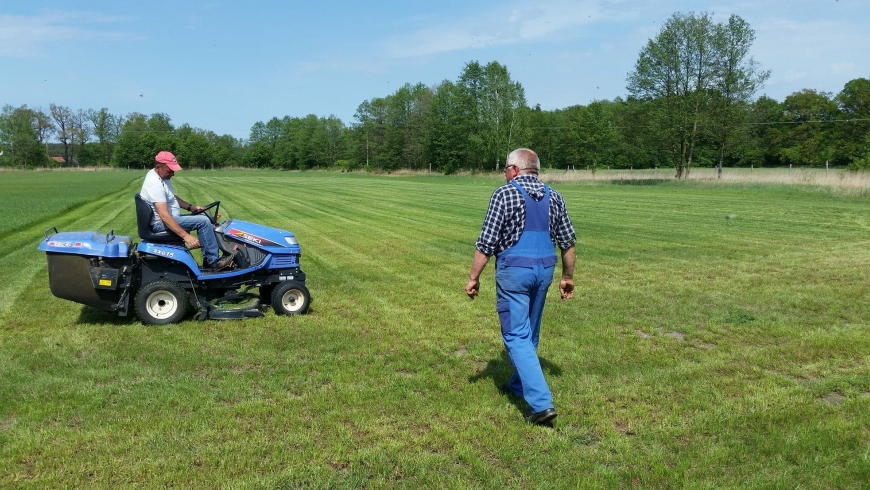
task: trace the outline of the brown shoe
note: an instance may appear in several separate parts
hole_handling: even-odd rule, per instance
[[[234,259],[234,254],[226,255],[222,257],[216,262],[212,266],[213,270],[221,270],[232,266]]]

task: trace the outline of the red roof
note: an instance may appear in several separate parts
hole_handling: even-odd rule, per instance
[[[64,163],[65,161],[63,157],[59,156],[54,156],[56,157],[50,157],[53,161],[61,163]]]

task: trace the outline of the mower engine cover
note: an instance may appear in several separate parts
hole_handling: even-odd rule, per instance
[[[217,231],[255,246],[271,253],[284,254],[299,254],[301,250],[297,240],[292,232],[235,219],[231,219],[221,224]]]

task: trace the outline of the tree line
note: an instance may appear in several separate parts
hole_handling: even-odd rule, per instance
[[[175,127],[166,113],[114,115],[107,108],[78,110],[52,104],[48,109],[4,106],[0,115],[0,165],[18,167],[102,165],[129,168],[148,168],[159,150],[172,150],[186,167],[214,169],[230,167],[289,169],[333,168],[345,170],[364,169],[382,172],[407,169],[448,173],[497,170],[510,150],[524,145],[537,151],[545,167],[565,169],[634,168],[673,167],[678,178],[688,175],[693,167],[727,167],[732,166],[831,165],[870,169],[870,79],[851,79],[837,95],[805,88],[780,101],[758,94],[770,75],[749,54],[756,34],[739,15],[717,24],[709,14],[676,13],[664,23],[659,33],[640,50],[635,67],[627,76],[626,96],[548,111],[528,106],[522,84],[512,79],[506,65],[469,61],[455,80],[445,80],[435,86],[408,83],[391,94],[362,102],[348,124],[334,116],[277,117],[254,123],[246,140],[184,125]]]

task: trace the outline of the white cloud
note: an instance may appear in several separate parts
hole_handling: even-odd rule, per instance
[[[560,0],[548,2],[521,1],[510,5],[500,5],[493,10],[474,13],[464,18],[441,21],[438,25],[423,27],[414,32],[391,39],[387,44],[387,52],[393,56],[400,57],[423,56],[461,50],[473,49],[531,41],[542,40],[557,34],[562,35],[571,30],[577,30],[611,16],[602,7],[603,3],[589,0],[577,1]]]
[[[117,39],[129,36],[121,32],[100,30],[92,26],[102,24],[113,24],[127,19],[122,17],[83,12],[69,12],[50,10],[31,16],[0,14],[0,57],[27,58],[44,56],[49,45],[63,41],[82,39]]]

